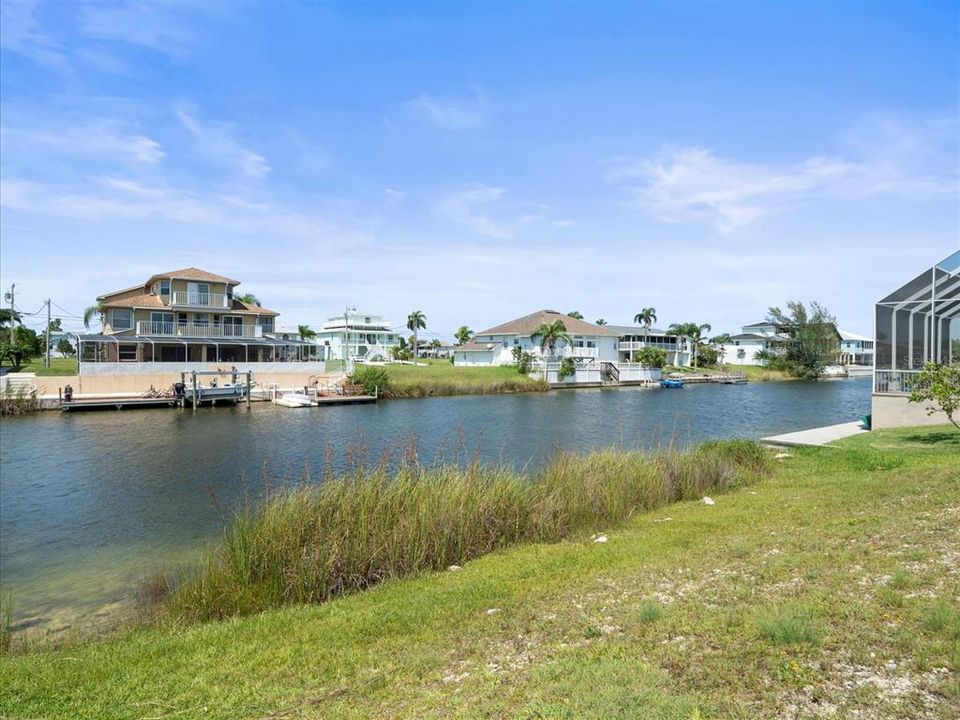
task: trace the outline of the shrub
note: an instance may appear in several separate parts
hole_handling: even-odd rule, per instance
[[[774,612],[761,620],[758,625],[760,636],[776,645],[817,645],[820,641],[820,633],[809,613],[793,608],[785,608]]]
[[[634,361],[641,363],[641,364],[657,368],[662,368],[666,365],[667,357],[667,352],[661,348],[646,347],[634,352]]]
[[[558,380],[562,381],[566,378],[572,376],[576,373],[576,362],[571,358],[564,358],[560,363],[558,371]]]
[[[373,395],[380,393],[387,389],[389,382],[389,375],[387,369],[381,366],[363,365],[357,365],[348,379],[350,383],[362,386],[366,394]]]

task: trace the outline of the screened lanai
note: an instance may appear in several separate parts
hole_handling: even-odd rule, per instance
[[[909,393],[916,375],[927,361],[948,364],[960,361],[960,252],[959,250],[919,275],[877,303],[875,309],[875,360],[874,393]]]

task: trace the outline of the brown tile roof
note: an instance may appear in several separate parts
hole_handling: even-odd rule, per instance
[[[155,274],[148,279],[145,284],[150,285],[154,280],[159,279],[172,278],[196,281],[225,283],[229,285],[239,285],[240,282],[226,277],[205,271],[195,267],[189,267],[183,269],[160,273]]]
[[[495,335],[517,335],[523,337],[529,336],[533,333],[544,323],[550,323],[558,319],[562,320],[568,333],[575,335],[585,335],[619,337],[618,333],[586,321],[573,318],[567,315],[556,311],[544,309],[531,314],[491,328],[476,333],[477,336]]]
[[[246,312],[269,316],[279,316],[280,313],[251,303],[245,303],[234,298],[231,312]]]
[[[143,294],[115,300],[104,299],[101,303],[104,307],[131,308],[155,308],[162,309],[168,307],[160,300],[159,296],[151,294]],[[100,298],[109,298],[110,295],[105,295]]]

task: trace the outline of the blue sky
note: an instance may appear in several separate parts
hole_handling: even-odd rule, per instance
[[[464,323],[476,331],[545,306],[626,324],[642,306],[656,306],[660,322],[710,322],[715,331],[738,329],[787,299],[820,300],[852,331],[871,332],[872,302],[960,245],[958,86],[960,14],[957,3],[691,3],[530,3],[54,2],[3,0],[0,27],[0,285],[16,282],[20,308],[32,312],[46,297],[76,315],[100,293],[134,285],[156,272],[193,265],[238,278],[285,322],[317,325],[349,303],[401,323],[413,308],[426,312],[430,332],[449,334]]]

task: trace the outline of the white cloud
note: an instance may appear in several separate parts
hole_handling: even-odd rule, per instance
[[[0,47],[27,57],[42,66],[63,72],[69,71],[69,64],[61,46],[56,40],[41,31],[37,13],[37,0],[4,0],[0,5]]]
[[[480,127],[486,124],[489,115],[490,105],[486,95],[476,90],[470,98],[442,98],[433,96],[427,93],[422,93],[416,98],[408,103],[408,108],[418,117],[439,128],[453,130],[468,129]]]
[[[117,4],[89,3],[82,7],[79,14],[79,31],[89,37],[144,47],[174,58],[183,56],[195,38],[178,15],[178,10],[190,9],[203,10],[203,2],[191,6],[169,0],[165,2],[124,2]]]
[[[193,136],[200,152],[214,158],[222,160],[236,167],[244,174],[251,177],[263,177],[270,172],[271,168],[265,157],[241,145],[233,136],[235,129],[233,125],[225,123],[202,123],[186,109],[178,108],[175,113],[180,122]]]
[[[478,184],[474,184],[448,195],[441,200],[437,207],[438,212],[447,219],[472,232],[494,238],[507,239],[514,237],[517,231],[524,226],[543,220],[546,214],[546,207],[529,204],[515,209],[510,217],[494,217],[490,211],[491,207],[503,198],[506,193],[504,188]]]
[[[10,152],[36,159],[41,151],[51,152],[58,155],[74,157],[93,157],[103,161],[150,165],[159,164],[165,156],[164,148],[156,140],[125,127],[115,121],[99,119],[76,122],[65,122],[62,126],[39,127],[36,118],[31,118],[29,129],[22,120],[15,125],[2,126],[2,141],[4,152]]]
[[[957,192],[956,147],[951,153],[948,144],[955,141],[955,121],[928,123],[911,126],[888,118],[857,134],[849,157],[812,157],[793,164],[766,164],[719,157],[709,150],[697,147],[668,147],[655,158],[618,158],[610,161],[606,179],[627,189],[638,206],[660,221],[671,223],[701,221],[711,224],[722,233],[748,225],[761,218],[815,198],[857,199],[887,193],[895,193],[902,196],[932,196]]]

